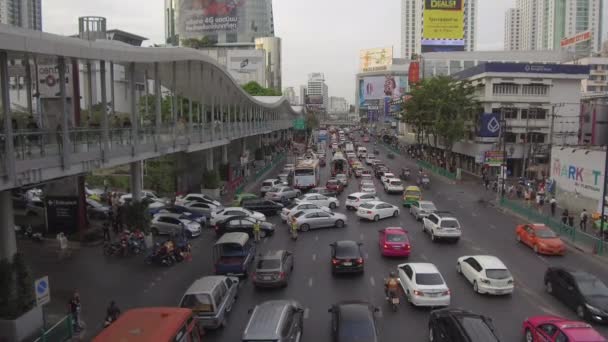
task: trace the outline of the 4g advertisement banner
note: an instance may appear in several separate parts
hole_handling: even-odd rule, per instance
[[[423,35],[424,40],[432,39],[443,40],[464,40],[464,19],[463,2],[466,0],[425,0]]]
[[[178,10],[178,22],[181,38],[198,38],[206,34],[210,34],[222,32],[236,32],[241,24],[243,14],[241,10],[246,0],[180,0]]]

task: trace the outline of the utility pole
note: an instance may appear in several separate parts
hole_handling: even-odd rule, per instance
[[[524,142],[522,166],[522,177],[526,178],[526,174],[527,174],[526,170],[530,153],[529,152],[528,148],[529,144],[529,121],[533,110],[532,108],[528,108],[526,122],[525,140]],[[536,109],[534,109],[535,114],[536,113]]]
[[[608,162],[608,146],[606,146],[606,150],[604,170],[603,185],[603,190],[601,194],[602,198],[600,199],[602,208],[601,209],[600,227],[599,232],[599,236],[600,240],[603,240],[604,236],[605,212],[605,205],[606,205],[605,201],[607,188],[607,180]]]

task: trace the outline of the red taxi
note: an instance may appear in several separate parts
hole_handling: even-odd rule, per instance
[[[408,233],[405,229],[398,227],[390,227],[379,230],[379,245],[382,256],[405,257],[409,257],[411,250],[411,246]]]

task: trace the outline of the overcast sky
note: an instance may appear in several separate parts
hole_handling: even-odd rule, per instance
[[[283,87],[292,86],[298,88],[307,81],[307,74],[311,72],[324,72],[331,96],[346,97],[351,104],[355,97],[355,77],[358,67],[359,50],[374,47],[394,46],[395,54],[400,55],[400,0],[273,0],[276,35],[283,39]],[[108,21],[108,29],[117,28],[150,38],[148,44],[164,42],[163,0],[105,0],[99,1],[77,0],[44,0],[43,5],[43,31],[61,34],[73,34],[78,32],[77,17],[86,15],[105,16]],[[494,50],[503,48],[504,14],[506,9],[514,6],[515,0],[478,0],[478,50]]]

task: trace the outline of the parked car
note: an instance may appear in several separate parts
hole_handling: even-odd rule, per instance
[[[523,224],[516,227],[516,240],[533,249],[535,253],[539,254],[554,255],[564,255],[566,251],[566,247],[563,241],[548,227],[543,224]]]
[[[190,219],[204,226],[207,221],[207,217],[198,213],[192,211],[186,207],[177,205],[173,206],[167,206],[158,208],[150,209],[149,212],[151,216],[153,216],[159,213],[164,213],[181,214],[185,215]]]
[[[272,191],[273,188],[283,186],[282,182],[278,179],[268,179],[264,181],[263,180],[260,190],[261,196],[264,197],[266,193]]]
[[[241,342],[265,341],[282,342],[301,342],[303,333],[304,313],[304,309],[298,302],[291,300],[272,300],[263,302],[250,311],[251,315],[242,336]]]
[[[437,211],[436,207],[433,202],[429,201],[415,201],[410,206],[410,214],[418,221],[419,221],[433,213]]]
[[[459,222],[451,213],[436,211],[423,219],[423,231],[429,233],[432,241],[435,242],[439,239],[448,239],[456,242],[460,239],[462,232]]]
[[[259,212],[271,216],[281,212],[284,206],[281,204],[270,200],[264,199],[250,199],[242,201],[242,207],[249,210]]]
[[[182,297],[178,307],[192,309],[196,320],[199,326],[210,329],[224,327],[227,323],[226,316],[232,309],[237,298],[239,286],[239,279],[235,277],[219,276],[205,276],[193,282]]]
[[[346,199],[345,204],[346,209],[351,209],[355,210],[358,209],[361,204],[366,203],[372,201],[378,201],[379,199],[373,194],[365,192],[354,192],[356,193],[349,194]]]
[[[192,212],[201,216],[204,216],[207,220],[211,218],[212,212],[217,211],[222,209],[223,207],[219,206],[219,207],[209,203],[203,202],[192,201],[190,202],[183,203],[183,207]]]
[[[332,272],[333,274],[342,273],[364,273],[364,261],[363,254],[361,250],[362,243],[349,240],[342,240],[330,244],[331,250],[331,258]]]
[[[305,194],[294,200],[297,202],[307,202],[316,204],[323,207],[328,207],[331,209],[335,209],[341,205],[338,199],[334,197],[328,197],[323,195],[317,194]]]
[[[252,275],[251,279],[255,287],[287,287],[290,278],[294,268],[294,257],[292,252],[285,250],[280,250],[276,251],[270,251],[263,255],[258,255],[254,272]]]
[[[446,309],[433,310],[430,315],[428,327],[429,329],[429,340],[433,342],[500,342],[499,338],[491,318],[464,310],[453,308],[444,308]]]
[[[328,311],[332,315],[331,322],[333,342],[379,342],[378,331],[376,323],[375,314],[379,309],[364,301],[343,301],[332,305]]]
[[[392,205],[392,204],[380,201],[370,201],[359,205],[357,212],[357,216],[362,219],[377,221],[384,218],[395,217],[399,216],[400,210],[397,206]]]
[[[291,199],[299,197],[301,195],[301,191],[290,187],[284,186],[279,186],[272,189],[265,194],[265,198],[275,201],[280,201],[284,202]]]
[[[580,319],[604,324],[608,323],[608,288],[601,279],[589,273],[578,270],[572,270],[560,267],[549,267],[544,276],[544,282],[546,291],[561,301],[567,306],[575,311],[577,315]]]
[[[585,342],[589,341],[606,342],[608,341],[588,323],[571,320],[554,316],[535,316],[527,318],[523,323],[524,341],[529,342],[539,341],[554,342],[566,341],[569,342]]]
[[[322,210],[327,212],[331,212],[331,208],[320,206],[320,205],[308,202],[295,202],[290,204],[283,208],[280,215],[283,222],[290,221],[293,214],[300,211],[318,210]]]
[[[250,238],[254,238],[253,227],[256,222],[260,224],[260,237],[263,238],[274,235],[275,229],[275,225],[271,223],[259,220],[253,217],[239,216],[232,216],[216,222],[213,227],[217,236],[221,236],[227,233],[239,232],[248,234]]]
[[[400,227],[390,227],[379,230],[379,245],[382,256],[409,257],[411,250],[411,244],[407,230]]]
[[[399,279],[407,300],[415,306],[446,307],[450,305],[450,291],[436,266],[430,263],[405,263],[398,266]]]
[[[476,255],[472,256],[463,256],[458,259],[456,268],[458,273],[462,274],[471,284],[474,292],[498,295],[511,294],[514,289],[514,281],[512,275],[502,261],[495,256],[483,255]]]
[[[311,229],[323,228],[327,228],[332,227],[341,228],[345,226],[347,222],[347,218],[346,215],[340,213],[328,212],[324,210],[316,209],[311,210],[306,210],[304,214],[296,216],[296,223],[298,227],[298,230],[305,232]]]
[[[243,201],[249,199],[256,199],[260,198],[256,195],[251,193],[239,193],[241,194],[236,194],[230,206],[237,207],[241,206]]]
[[[210,223],[211,225],[215,225],[217,222],[222,221],[230,217],[238,216],[241,217],[252,217],[258,220],[262,221],[266,221],[266,216],[260,212],[252,211],[248,209],[240,207],[230,207],[226,208],[211,212]]]
[[[185,233],[188,238],[192,238],[201,235],[201,225],[198,223],[190,219],[187,215],[181,214],[159,213],[152,218],[151,223],[151,230],[154,235],[167,234],[174,234],[178,235],[182,233],[182,230],[185,230]]]
[[[169,199],[162,197],[160,197],[153,192],[145,190],[141,192],[141,199],[146,198],[165,205],[170,203]],[[119,197],[119,204],[122,205],[131,201],[132,199],[132,195],[133,194],[129,193],[123,195]]]

